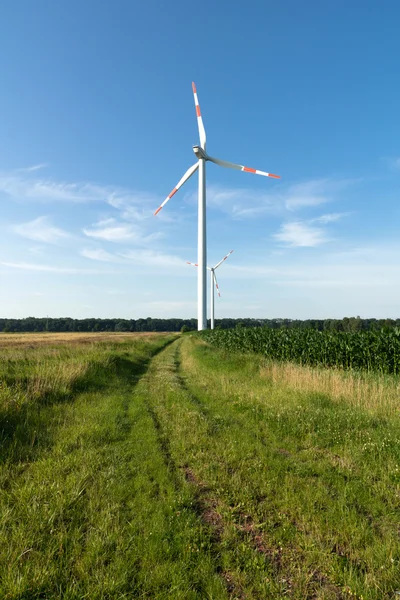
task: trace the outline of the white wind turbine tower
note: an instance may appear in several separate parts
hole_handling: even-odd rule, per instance
[[[189,168],[175,187],[153,215],[156,215],[163,208],[168,201],[189,178],[198,170],[199,171],[198,192],[198,330],[207,329],[206,281],[206,170],[206,162],[209,161],[221,166],[273,178],[280,178],[280,176],[254,169],[241,165],[228,162],[209,156],[206,152],[206,136],[197,95],[196,86],[192,83],[195,104],[199,131],[200,145],[193,146],[193,150],[198,160],[194,165]]]
[[[210,305],[211,303],[210,310],[211,313],[210,318],[210,328],[214,330],[214,321],[215,321],[214,317],[215,313],[214,302],[214,283],[217,290],[219,298],[220,297],[220,293],[215,271],[233,252],[232,249],[226,256],[213,267],[206,267],[210,272]],[[187,262],[187,264],[198,267],[198,263]]]

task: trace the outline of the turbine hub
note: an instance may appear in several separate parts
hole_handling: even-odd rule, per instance
[[[204,150],[199,146],[193,146],[193,150],[195,154],[198,159],[202,159],[207,160],[207,156]]]

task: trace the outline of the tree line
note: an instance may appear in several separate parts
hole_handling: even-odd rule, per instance
[[[117,318],[109,319],[89,318],[85,319],[61,318],[46,318],[29,317],[21,319],[14,319],[0,318],[0,332],[116,332],[149,332],[164,331],[177,332],[182,330],[189,331],[197,329],[197,319],[181,319],[177,318],[163,319],[155,318],[123,319]],[[250,318],[232,319],[228,318],[216,319],[216,328],[223,329],[229,329],[237,327],[265,327],[273,329],[285,328],[290,329],[312,329],[320,331],[342,331],[346,332],[359,331],[370,331],[400,327],[400,319],[363,319],[358,316],[339,319],[309,319],[305,320],[289,319],[256,319]]]

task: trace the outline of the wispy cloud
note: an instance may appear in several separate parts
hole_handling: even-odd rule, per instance
[[[283,243],[292,247],[314,247],[329,241],[324,230],[301,221],[296,221],[298,222],[285,223],[281,226],[281,230],[277,233],[273,235],[275,239]]]
[[[390,156],[384,156],[380,158],[386,166],[392,171],[396,171],[400,170],[400,157]]]
[[[41,245],[43,246],[33,246],[28,249],[29,253],[36,255],[41,255],[45,254],[46,250],[46,246],[45,246]]]
[[[316,206],[333,201],[336,197],[337,193],[361,181],[356,179],[344,179],[324,178],[298,183],[289,187],[285,195],[285,205],[288,210],[295,210],[306,207]]]
[[[293,185],[288,188],[285,200],[285,205],[288,210],[295,210],[303,207],[316,206],[329,202],[330,199],[329,194],[331,191],[332,185],[332,181],[328,179],[321,179],[319,180],[313,180]]]
[[[327,230],[320,226],[335,222],[347,216],[351,213],[328,213],[314,218],[307,221],[300,221],[300,220],[288,222],[282,224],[279,232],[273,235],[274,239],[279,241],[290,247],[315,247],[332,240],[332,238]]]
[[[117,262],[119,257],[115,255],[102,249],[93,249],[85,248],[80,251],[81,256],[92,260],[106,262]]]
[[[100,248],[94,249],[89,249],[85,248],[79,253],[84,257],[92,260],[106,262],[115,262],[144,267],[161,269],[175,267],[184,267],[185,261],[178,256],[149,249],[142,249],[129,250],[112,253]]]
[[[125,242],[133,239],[137,236],[137,232],[133,230],[132,226],[128,224],[119,223],[113,219],[109,219],[106,223],[103,221],[93,225],[92,228],[84,228],[83,231],[86,236],[106,241],[117,242]]]
[[[120,253],[121,256],[127,259],[132,263],[141,266],[162,268],[167,267],[184,267],[185,261],[179,257],[174,255],[162,253],[151,250],[142,250],[133,250],[124,253]]]
[[[19,168],[15,170],[15,172],[22,173],[29,173],[37,171],[45,168],[48,167],[48,163],[40,163],[38,164],[26,167]]]
[[[282,205],[281,195],[248,188],[223,188],[219,186],[207,186],[207,204],[212,207],[217,208],[229,213],[234,217],[255,217],[262,213],[280,213]],[[197,191],[185,196],[185,201],[194,205],[197,203]]]
[[[283,215],[289,211],[293,212],[308,207],[314,207],[334,201],[340,192],[358,182],[360,180],[324,178],[324,179],[312,180],[295,184],[287,185],[283,183],[276,184],[268,191],[263,191],[259,189],[239,188],[224,188],[217,186],[208,186],[207,191],[207,203],[211,206],[227,212],[234,218],[260,218],[263,214],[278,215]],[[194,204],[197,199],[197,191],[185,196],[187,202]]]
[[[24,174],[18,170],[7,174],[0,172],[0,191],[6,194],[17,201],[63,201],[80,203],[85,202],[106,200],[106,194],[104,188],[88,184],[57,182],[50,179],[40,179],[29,177],[25,169]]]
[[[101,273],[98,271],[88,269],[72,268],[62,267],[40,264],[29,263],[23,262],[16,262],[0,261],[0,265],[4,266],[11,269],[18,269],[30,271],[37,271],[58,273],[69,274],[86,274]]]
[[[37,172],[48,165],[39,164],[24,168],[19,168],[9,171],[0,171],[0,192],[19,202],[31,201],[42,202],[63,202],[84,203],[103,202],[121,211],[121,216],[127,220],[136,221],[151,217],[155,208],[159,205],[160,199],[157,195],[123,188],[119,186],[101,185],[91,182],[72,182],[58,181],[51,178],[37,177]]]
[[[287,254],[276,258],[269,257],[259,264],[236,265],[232,264],[226,267],[225,278],[250,278],[259,282],[266,281],[269,285],[314,288],[344,287],[348,289],[350,294],[353,288],[368,287],[379,292],[379,286],[391,286],[397,289],[396,293],[400,295],[400,246],[396,244],[378,244],[359,248],[351,248],[343,252],[329,251],[312,253],[308,257],[306,266],[302,258],[297,260],[294,255],[290,254],[290,261],[287,260]]]
[[[154,233],[146,236],[142,234],[142,229],[135,225],[130,223],[118,221],[112,218],[109,218],[95,223],[89,228],[84,228],[83,231],[86,236],[96,239],[110,242],[119,243],[134,242],[140,244],[146,244],[162,237],[162,233]]]
[[[344,212],[340,213],[333,213],[325,214],[315,218],[310,221],[312,223],[317,223],[326,224],[337,221],[344,217],[346,217],[352,214],[353,213],[347,212]]]
[[[160,201],[160,198],[154,194],[143,192],[124,191],[120,190],[112,192],[107,198],[107,201],[109,205],[119,210],[123,219],[134,222],[139,222],[151,218]]]
[[[56,244],[69,237],[69,234],[65,231],[52,225],[51,220],[46,216],[42,216],[32,221],[12,226],[12,230],[19,235],[26,238],[36,241],[49,244]]]

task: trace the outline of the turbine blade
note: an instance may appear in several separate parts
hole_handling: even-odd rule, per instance
[[[191,265],[197,267],[198,267],[198,263],[193,263],[186,261],[186,264]],[[205,267],[209,270],[211,270],[211,268],[209,267]]]
[[[172,198],[178,190],[195,172],[198,168],[198,161],[196,164],[189,168],[181,179],[176,186],[167,197],[155,212],[154,216],[158,214],[162,208],[163,208],[170,198]]]
[[[219,289],[218,283],[217,280],[215,273],[214,271],[213,275],[214,281],[219,298],[221,295]]]
[[[199,104],[198,99],[195,83],[193,81],[192,83],[192,87],[193,91],[197,117],[199,134],[200,142],[201,147],[205,150],[206,146],[206,135],[204,126],[202,118]]]
[[[208,156],[207,159],[212,162],[220,166],[227,168],[231,168],[236,170],[240,170],[246,172],[273,178],[279,178],[281,176],[270,173],[254,169],[241,165],[225,161]]]
[[[231,250],[222,260],[218,262],[214,268],[214,270],[218,268],[233,252],[235,250]]]

